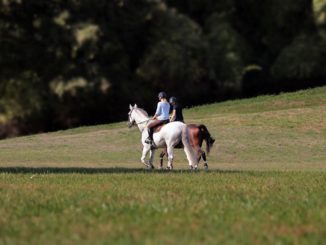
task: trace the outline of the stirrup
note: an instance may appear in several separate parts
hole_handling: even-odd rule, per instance
[[[148,137],[145,141],[146,144],[153,144],[153,140],[152,140],[149,138]]]
[[[157,147],[154,141],[154,139],[151,143],[151,147],[152,149],[156,149]]]

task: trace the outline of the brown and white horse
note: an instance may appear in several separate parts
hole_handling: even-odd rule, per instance
[[[168,157],[168,162],[167,169],[173,169],[173,152],[174,148],[183,148],[185,152],[191,169],[197,168],[199,160],[203,158],[205,162],[205,168],[208,168],[205,152],[201,149],[202,143],[205,139],[207,148],[207,153],[208,153],[215,140],[210,135],[205,125],[192,125],[194,124],[187,125],[181,122],[172,122],[163,126],[159,132],[154,133],[153,138],[156,147],[152,147],[151,145],[145,143],[145,140],[148,136],[148,131],[145,130],[147,125],[151,120],[148,115],[147,112],[142,109],[137,107],[137,105],[131,106],[130,104],[129,108],[130,110],[128,114],[128,126],[131,127],[137,125],[141,133],[141,141],[143,145],[143,149],[141,161],[147,168],[154,168],[153,163],[155,148],[164,148],[165,150],[162,159],[166,153]],[[145,160],[148,153],[150,152],[149,161]]]
[[[206,157],[206,154],[209,155],[210,150],[213,145],[215,141],[215,139],[211,137],[211,136],[206,126],[202,124],[198,125],[196,124],[189,124],[187,125],[188,131],[190,144],[194,150],[198,157],[198,163],[202,157],[203,160],[205,169],[208,169],[208,165]],[[163,159],[164,157],[167,153],[166,149],[161,152],[160,157],[160,163],[159,168],[163,168]],[[206,152],[201,148],[203,143],[204,140],[206,143]],[[174,148],[183,148],[183,146],[181,143]]]
[[[154,168],[153,163],[154,155],[156,148],[165,148],[167,152],[168,158],[168,164],[167,168],[172,170],[173,166],[173,151],[176,145],[182,142],[189,164],[193,169],[198,165],[198,160],[193,148],[190,143],[190,137],[189,130],[186,124],[179,122],[175,122],[169,123],[163,126],[160,131],[153,134],[153,140],[156,147],[145,143],[145,141],[148,136],[147,124],[151,123],[151,120],[148,115],[147,112],[142,109],[137,107],[137,105],[131,106],[130,104],[129,108],[130,110],[128,114],[129,119],[128,126],[131,127],[136,124],[141,133],[141,140],[143,147],[141,161],[146,167],[150,168]],[[149,152],[149,161],[146,161],[146,157]]]

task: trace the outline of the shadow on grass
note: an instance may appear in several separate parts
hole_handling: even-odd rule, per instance
[[[30,173],[35,174],[70,174],[74,173],[83,174],[103,174],[126,173],[149,173],[147,174],[156,173],[190,173],[203,172],[226,173],[238,173],[244,171],[232,170],[220,170],[216,169],[212,170],[188,170],[186,169],[170,170],[146,169],[142,168],[122,168],[118,167],[114,168],[96,168],[74,167],[61,168],[57,167],[39,167],[41,168],[33,167],[0,167],[0,173],[21,174],[26,174]]]

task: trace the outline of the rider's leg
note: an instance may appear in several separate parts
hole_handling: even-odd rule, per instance
[[[145,143],[150,144],[152,144],[153,140],[153,128],[149,127],[148,127],[147,131],[148,129],[148,137],[145,141]]]
[[[153,140],[153,136],[154,126],[150,127],[152,128],[148,128],[149,138],[152,142]]]
[[[146,138],[145,143],[150,144],[154,143],[153,142],[153,135],[154,127],[158,126],[164,122],[165,121],[155,120],[154,121],[150,123],[147,127],[148,127],[148,135],[149,135],[147,139]]]

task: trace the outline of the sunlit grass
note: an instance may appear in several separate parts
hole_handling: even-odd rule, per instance
[[[127,129],[126,122],[88,127],[83,127],[62,131],[9,139],[0,141],[0,244],[167,244],[171,243],[196,244],[323,244],[326,239],[326,87],[300,92],[206,105],[185,110],[186,122],[204,123],[217,140],[208,158],[210,171],[188,171],[186,158],[182,150],[176,150],[175,171],[146,171],[139,161],[141,152],[140,134],[137,128]]]
[[[1,188],[0,196],[2,203],[0,210],[0,243],[14,243],[22,240],[37,244],[65,242],[92,243],[167,243],[176,241],[194,244],[201,242],[212,244],[221,243],[313,243],[321,243],[325,238],[326,202],[326,173],[308,172],[241,172],[218,171],[193,173],[188,171],[170,173],[166,172],[124,172],[111,173],[83,174],[76,173],[64,174],[29,173],[21,174],[0,174]]]
[[[259,170],[299,170],[303,169],[320,170],[325,169],[326,152],[326,87],[309,90],[284,94],[277,96],[263,96],[257,98],[233,101],[201,106],[185,110],[185,118],[188,123],[205,123],[216,141],[209,158],[210,169],[257,169],[257,164]],[[136,128],[128,129],[125,122],[112,124],[78,128],[51,133],[21,137],[0,141],[0,161],[2,166],[79,167],[142,167],[139,160],[141,154],[140,131]],[[184,152],[176,149],[175,168],[187,168],[187,163]],[[159,159],[156,157],[156,166]]]

